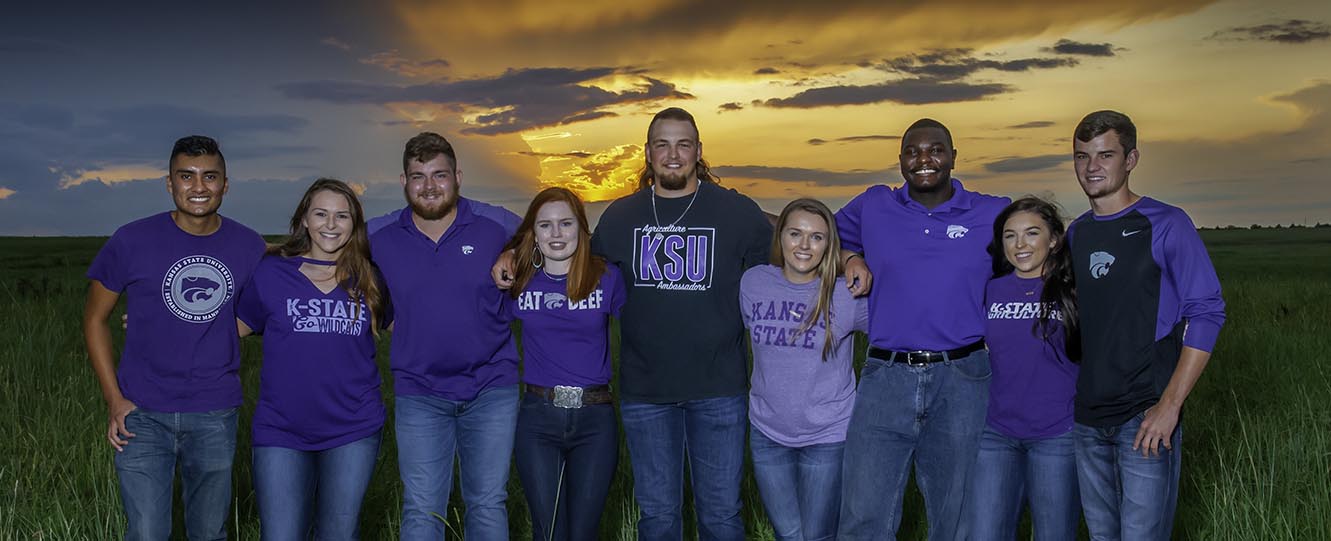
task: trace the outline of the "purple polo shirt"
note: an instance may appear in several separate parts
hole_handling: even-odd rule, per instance
[[[475,214],[472,200],[458,198],[455,221],[436,243],[416,228],[410,212],[401,212],[396,221],[371,234],[372,258],[381,271],[394,308],[394,328],[390,355],[396,395],[430,395],[456,401],[473,399],[484,389],[517,383],[517,351],[507,322],[502,313],[503,294],[491,280],[490,269],[512,234],[500,222]]]
[[[242,285],[247,283],[266,248],[259,234],[223,216],[219,229],[210,235],[196,236],[179,229],[168,211],[132,222],[118,229],[97,254],[86,276],[126,298],[129,321],[117,374],[120,390],[127,399],[146,410],[165,412],[200,412],[240,406],[242,397],[238,373],[240,357],[235,321],[234,303]]]
[[[329,265],[333,263],[295,257],[267,256],[262,260],[236,303],[236,316],[258,334],[263,334],[263,355],[258,402],[253,419],[253,446],[276,446],[309,451],[330,449],[370,436],[379,430],[386,417],[380,393],[380,375],[375,359],[376,349],[368,311],[363,303],[353,303],[344,288],[337,287],[324,294],[299,269],[302,264]],[[379,315],[381,325],[387,315]]]
[[[596,288],[584,299],[572,302],[567,296],[567,277],[556,280],[542,272],[537,272],[516,299],[505,296],[507,313],[522,321],[524,361],[522,379],[526,383],[547,387],[566,385],[587,387],[608,384],[611,377],[611,362],[609,344],[610,316],[618,317],[627,296],[626,287],[617,267],[608,264]]]
[[[906,186],[894,189],[884,185],[871,186],[835,214],[843,248],[861,253],[874,277],[869,297],[869,341],[875,347],[899,351],[921,350],[936,351],[954,349],[983,339],[985,319],[983,305],[984,287],[993,269],[987,246],[992,239],[993,221],[1011,200],[965,190],[961,182],[953,178],[954,197],[931,210],[910,198]]]

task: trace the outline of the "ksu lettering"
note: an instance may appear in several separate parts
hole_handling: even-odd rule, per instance
[[[1007,303],[991,303],[988,312],[988,319],[1001,319],[1016,320],[1037,319],[1042,311],[1042,303],[1034,302],[1011,302]],[[1055,320],[1062,321],[1062,314],[1053,303],[1045,303],[1046,308]]]
[[[570,311],[591,310],[599,310],[603,304],[604,294],[602,289],[598,288],[590,293],[587,297],[575,303],[569,303],[563,293],[546,292],[529,290],[521,293],[516,301],[519,311],[537,311],[545,309],[558,309],[562,308]]]
[[[709,239],[707,235],[691,234],[686,235],[672,234],[670,235],[645,235],[641,236],[639,275],[639,280],[678,282],[685,278],[694,283],[700,282],[706,277],[709,248]],[[667,262],[661,263],[659,255],[664,255]]]
[[[810,329],[800,333],[799,326],[783,327],[755,324],[751,328],[751,334],[754,345],[760,345],[791,347],[800,347],[806,349],[814,349],[821,341],[817,339],[818,329]]]
[[[365,304],[332,299],[314,299],[286,298],[286,314],[292,323],[292,331],[297,332],[360,335],[365,331],[368,319],[368,312]]]

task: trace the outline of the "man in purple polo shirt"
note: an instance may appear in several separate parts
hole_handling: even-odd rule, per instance
[[[934,119],[920,119],[903,134],[899,163],[906,185],[895,189],[882,185],[872,186],[836,213],[848,284],[857,295],[869,290],[869,355],[862,370],[845,446],[839,539],[879,539],[895,536],[912,459],[928,515],[930,539],[953,539],[958,532],[963,496],[985,421],[990,371],[984,336],[983,293],[992,268],[987,248],[995,218],[1010,200],[966,190],[950,173],[957,157],[949,130]]]
[[[374,262],[382,271],[395,314],[390,355],[396,400],[395,425],[401,478],[404,484],[401,539],[442,539],[448,502],[455,454],[461,463],[461,491],[466,508],[465,525],[467,539],[507,539],[506,489],[514,440],[518,403],[517,350],[502,311],[503,296],[491,280],[489,270],[520,221],[510,212],[458,196],[462,177],[452,146],[442,136],[426,132],[409,139],[404,150],[401,181],[410,211],[400,211],[370,221],[371,249]]]
[[[1219,280],[1195,226],[1183,210],[1131,192],[1128,176],[1139,160],[1135,126],[1127,116],[1111,110],[1087,114],[1074,131],[1074,165],[1077,179],[1089,199],[1091,209],[1068,226],[1077,287],[1083,354],[1074,403],[1074,436],[1080,492],[1088,529],[1094,539],[1169,540],[1177,500],[1181,453],[1180,408],[1208,362],[1226,315]]]
[[[167,186],[177,209],[147,217],[120,227],[98,253],[87,273],[90,283],[83,324],[90,360],[108,407],[109,421],[106,436],[116,453],[114,461],[127,520],[125,539],[166,539],[171,533],[173,481],[179,464],[185,509],[185,525],[189,539],[224,539],[231,494],[231,470],[236,442],[237,409],[242,399],[238,370],[240,358],[234,305],[240,285],[245,284],[264,252],[264,242],[257,233],[217,213],[228,187],[224,158],[216,142],[208,137],[192,136],[177,140],[170,156]],[[108,319],[122,293],[132,307],[120,362],[116,367]]]

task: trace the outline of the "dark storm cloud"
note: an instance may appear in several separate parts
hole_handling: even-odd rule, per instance
[[[848,136],[831,139],[813,138],[807,140],[808,145],[818,146],[833,143],[852,143],[868,141],[895,140],[899,140],[901,136],[893,135],[859,135],[855,136]]]
[[[584,159],[593,156],[593,153],[584,151],[575,151],[559,153],[552,153],[529,151],[520,151],[515,154],[543,158],[573,158]]]
[[[935,79],[922,79],[918,78],[893,81],[874,85],[851,85],[831,86],[808,89],[787,98],[774,98],[763,101],[763,105],[780,108],[811,108],[828,106],[872,104],[886,102],[911,105],[973,101],[1013,91],[1011,86],[998,83],[975,84],[960,82],[941,82]]]
[[[1070,160],[1068,154],[1051,154],[1031,157],[1014,157],[1001,159],[984,164],[985,170],[995,173],[1014,173],[1038,171],[1065,164]]]
[[[908,55],[886,60],[876,66],[887,71],[947,81],[952,81],[964,78],[982,70],[995,70],[1005,72],[1021,72],[1039,69],[1050,69],[1076,66],[1080,61],[1072,58],[1028,58],[1009,60],[998,60],[976,57],[970,49],[961,48],[930,51],[922,54]]]
[[[1007,126],[1006,129],[1028,129],[1050,127],[1056,124],[1052,121],[1031,121],[1029,122]]]
[[[1051,47],[1043,48],[1042,51],[1065,55],[1076,55],[1098,57],[1111,57],[1116,55],[1116,48],[1110,43],[1087,43],[1079,42],[1067,39],[1060,39]]]
[[[1288,44],[1300,44],[1323,40],[1331,39],[1331,26],[1321,22],[1298,19],[1292,19],[1281,22],[1258,25],[1233,27],[1215,32],[1207,39],[1227,41],[1264,41]]]
[[[406,86],[340,81],[310,81],[279,85],[278,90],[288,97],[344,104],[385,104],[405,102],[431,103],[452,109],[483,108],[492,111],[476,118],[475,124],[462,132],[490,136],[595,119],[615,115],[604,108],[618,105],[649,102],[665,99],[692,99],[692,95],[679,90],[671,83],[644,76],[635,88],[619,92],[604,89],[587,82],[623,72],[615,67],[584,68],[553,68],[511,69],[496,77],[436,82]]]
[[[882,182],[889,172],[885,170],[875,171],[865,170],[835,171],[811,168],[752,165],[740,165],[738,166],[720,166],[713,169],[723,178],[737,178],[771,180],[781,182],[809,183],[826,186],[854,186],[869,185]]]
[[[763,67],[756,69],[753,73],[756,75],[766,75],[777,74],[782,73],[778,69],[771,67]]]
[[[738,102],[728,102],[722,104],[718,106],[718,112],[734,111],[743,110],[743,105]]]

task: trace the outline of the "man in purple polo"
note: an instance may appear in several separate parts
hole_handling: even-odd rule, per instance
[[[237,295],[264,253],[265,243],[257,233],[217,213],[228,188],[224,158],[214,139],[192,135],[178,140],[172,150],[166,184],[177,208],[121,226],[98,253],[86,275],[91,280],[82,324],[90,360],[108,407],[107,439],[116,452],[114,461],[127,520],[126,540],[161,540],[171,535],[173,488],[177,465],[181,473],[186,531],[190,539],[224,539],[231,494],[231,470],[236,443],[237,409],[243,399],[238,374],[240,360],[234,303]],[[122,293],[132,307],[118,367],[107,321]]]
[[[1074,404],[1074,435],[1079,485],[1087,525],[1094,539],[1169,540],[1178,496],[1181,453],[1181,407],[1209,360],[1226,314],[1220,283],[1200,236],[1185,211],[1131,191],[1128,177],[1139,160],[1135,126],[1127,116],[1115,111],[1097,111],[1086,116],[1074,130],[1074,169],[1091,208],[1073,222],[1068,231],[1076,280],[1083,351]]]
[[[490,279],[490,268],[519,223],[519,217],[508,211],[458,196],[462,177],[452,146],[442,136],[426,132],[411,138],[405,146],[401,181],[410,211],[398,211],[370,222],[372,259],[382,272],[395,313],[391,353],[395,400],[395,425],[401,478],[404,484],[401,539],[442,539],[450,490],[455,456],[460,460],[467,539],[507,539],[506,488],[514,440],[518,403],[517,351],[506,320],[501,316],[502,294]]]
[[[963,496],[985,421],[990,371],[984,340],[983,293],[992,268],[987,248],[995,218],[1010,200],[966,190],[951,174],[956,155],[949,129],[933,119],[920,119],[903,134],[899,163],[906,185],[896,189],[883,185],[872,186],[836,213],[848,283],[857,295],[869,290],[869,354],[861,373],[845,447],[839,539],[880,539],[894,536],[900,522],[902,500],[912,461],[928,514],[930,539],[954,539],[959,527]]]

